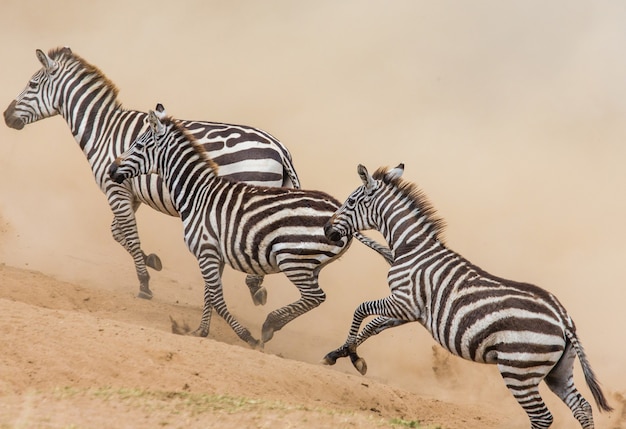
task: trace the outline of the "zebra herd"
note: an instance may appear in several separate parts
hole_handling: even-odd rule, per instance
[[[368,367],[356,350],[367,338],[389,328],[418,320],[439,344],[452,353],[472,361],[496,365],[512,395],[528,415],[532,428],[548,428],[553,420],[537,389],[542,380],[570,409],[583,428],[594,428],[591,406],[576,389],[573,379],[574,359],[578,357],[586,381],[600,410],[611,410],[579,342],[573,321],[554,295],[538,287],[493,276],[447,247],[440,238],[442,224],[421,190],[401,177],[405,166],[378,169],[372,176],[362,165],[357,170],[363,183],[342,204],[324,192],[302,190],[288,149],[268,133],[255,128],[213,122],[177,120],[167,115],[161,105],[147,113],[123,109],[117,98],[117,88],[101,71],[65,47],[48,52],[35,51],[42,67],[4,113],[6,125],[19,130],[29,123],[59,114],[66,120],[113,212],[112,236],[132,255],[140,285],[138,297],[152,298],[147,267],[159,270],[162,265],[157,255],[145,253],[141,248],[134,213],[142,203],[171,216],[181,216],[185,243],[197,259],[205,284],[203,313],[196,335],[207,336],[213,308],[245,342],[259,348],[290,321],[321,304],[326,298],[317,281],[322,268],[345,253],[354,237],[384,257],[392,265],[387,276],[391,293],[387,298],[362,303],[356,309],[346,342],[326,355],[323,362],[332,365],[341,357],[349,357],[356,369],[364,375]],[[261,285],[265,274],[283,272],[300,291],[300,300],[268,313],[258,340],[228,312],[220,278],[225,264],[247,274],[246,281],[255,304],[265,304],[266,292]],[[368,229],[380,230],[390,248],[380,245],[359,232]],[[375,317],[361,329],[362,322],[369,316]]]

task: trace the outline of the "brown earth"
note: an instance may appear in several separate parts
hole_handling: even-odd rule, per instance
[[[0,269],[0,330],[2,334],[3,351],[0,357],[0,427],[49,427],[53,428],[122,427],[142,428],[241,427],[408,427],[414,421],[451,428],[502,428],[504,419],[477,406],[462,405],[431,399],[360,376],[348,375],[323,366],[290,360],[273,354],[251,350],[243,346],[221,319],[214,318],[209,340],[171,334],[168,316],[189,320],[199,317],[199,308],[160,301],[143,301],[126,293],[118,294],[57,280],[39,272],[2,265]]]
[[[191,323],[199,318],[200,307],[155,299],[148,301],[135,298],[129,293],[118,293],[58,280],[42,273],[1,264],[0,269],[0,326],[3,348],[0,358],[0,428],[88,428],[92,427],[165,428],[252,427],[258,428],[391,427],[495,428],[526,427],[525,418],[519,410],[511,416],[489,404],[483,405],[433,399],[366,377],[346,374],[333,368],[292,360],[277,354],[252,350],[242,345],[222,319],[214,316],[209,339],[171,334],[170,318]],[[456,386],[455,363],[435,348],[433,368],[449,386]],[[611,420],[612,428],[624,427],[623,397],[614,394],[613,403],[619,407]],[[285,328],[279,335],[293,338],[286,343],[300,344],[297,333]]]

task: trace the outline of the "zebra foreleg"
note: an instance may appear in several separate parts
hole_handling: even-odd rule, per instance
[[[199,258],[200,267],[205,281],[204,307],[200,326],[195,332],[201,336],[207,336],[209,331],[210,317],[212,308],[228,323],[236,334],[244,341],[254,348],[262,347],[262,343],[251,335],[248,329],[241,325],[229,312],[224,299],[221,278],[221,274],[223,270],[224,264],[219,261],[202,259]]]
[[[144,299],[151,299],[153,294],[149,287],[150,276],[145,266],[161,266],[160,259],[155,254],[147,255],[141,250],[134,213],[136,207],[132,207],[130,215],[123,216],[114,212],[115,216],[111,226],[111,232],[113,237],[119,244],[123,246],[133,259],[135,266],[138,279],[140,284],[139,291],[137,297]]]
[[[334,365],[339,358],[350,356],[353,365],[361,374],[365,374],[367,370],[367,366],[364,360],[358,356],[356,352],[357,344],[357,338],[362,321],[369,315],[365,311],[367,302],[360,304],[355,311],[347,340],[342,346],[335,350],[330,352],[323,358],[322,363],[329,365]]]
[[[349,356],[354,367],[364,376],[367,371],[367,365],[364,359],[358,356],[357,351],[357,347],[370,337],[390,328],[398,326],[414,320],[399,319],[391,316],[391,309],[394,309],[395,297],[392,295],[380,300],[365,302],[358,306],[354,314],[353,319],[348,337],[343,346],[327,354],[322,361],[323,364],[331,365],[335,364],[338,358]],[[358,331],[365,317],[380,314],[365,326],[361,332]]]
[[[367,365],[364,359],[357,354],[357,348],[370,337],[378,334],[387,329],[402,325],[408,322],[407,320],[396,319],[383,316],[379,316],[366,325],[357,336],[354,347],[349,348],[349,356],[353,365],[361,375],[365,375],[367,371]]]

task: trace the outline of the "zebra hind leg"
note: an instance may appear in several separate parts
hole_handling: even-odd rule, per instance
[[[541,371],[534,372],[539,368],[512,367],[508,364],[498,364],[498,368],[509,390],[529,417],[531,424],[531,429],[548,429],[552,424],[554,418],[543,401],[538,389],[538,385],[542,377],[539,375]],[[526,374],[533,374],[530,378],[525,377]]]
[[[576,354],[571,344],[569,341],[561,358],[544,380],[552,392],[556,394],[571,410],[574,416],[579,422],[583,429],[594,429],[594,424],[591,405],[585,399],[578,391],[575,387],[573,377],[573,367]]]
[[[319,269],[312,272],[305,270],[305,272],[294,271],[285,273],[290,280],[296,285],[301,295],[300,299],[290,304],[273,311],[269,313],[262,327],[262,342],[264,343],[272,339],[274,332],[279,330],[292,320],[318,306],[325,301],[326,296],[324,292],[318,285],[318,279]]]
[[[265,276],[257,275],[247,275],[245,281],[248,287],[254,304],[258,306],[259,305],[265,305],[267,301],[267,292],[265,288],[261,286]]]

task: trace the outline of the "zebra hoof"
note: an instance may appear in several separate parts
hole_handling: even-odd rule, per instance
[[[324,365],[333,365],[335,364],[337,359],[336,358],[332,356],[332,352],[330,353],[329,353],[322,359],[320,363]]]
[[[367,372],[367,365],[364,359],[360,358],[358,358],[352,361],[353,365],[361,375],[365,375]]]
[[[152,293],[149,289],[147,290],[141,290],[141,288],[137,296],[139,298],[149,300],[153,298],[153,294]]]
[[[207,337],[209,332],[207,331],[209,330],[203,330],[200,328],[188,333],[189,336],[202,337]]]
[[[161,271],[162,269],[162,263],[160,259],[157,255],[153,253],[154,254],[150,254],[145,257],[145,262],[147,266],[155,270],[156,271]]]
[[[256,306],[263,305],[265,305],[267,301],[267,291],[264,287],[260,287],[252,296],[253,301]]]
[[[252,349],[259,350],[263,350],[264,346],[264,344],[262,341],[258,340],[257,340],[251,337],[247,342],[252,348]]]
[[[265,323],[262,329],[262,342],[265,343],[271,340],[273,337],[275,331],[273,327],[268,326],[267,327]]]

